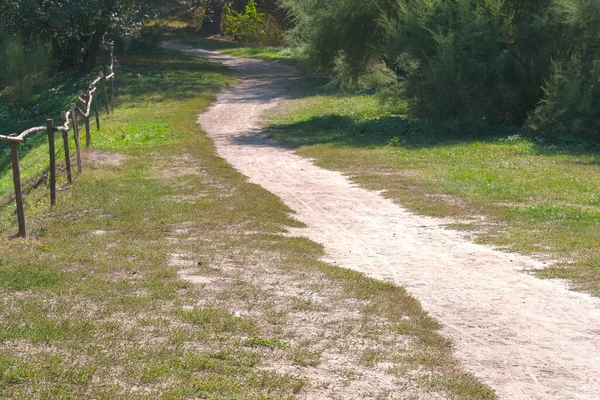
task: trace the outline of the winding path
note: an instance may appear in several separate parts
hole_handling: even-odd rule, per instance
[[[495,251],[489,247],[473,244],[461,234],[441,227],[448,221],[414,215],[376,193],[359,188],[340,173],[322,169],[262,135],[259,124],[262,113],[277,104],[286,93],[285,88],[299,77],[292,68],[275,63],[235,58],[223,54],[180,46],[170,46],[221,63],[241,72],[242,83],[221,92],[214,107],[199,117],[199,123],[214,141],[218,153],[249,178],[281,198],[309,228],[293,231],[325,245],[327,261],[363,272],[372,277],[392,281],[407,288],[444,327],[444,333],[455,341],[457,355],[470,371],[493,387],[504,400],[536,399],[600,400],[600,301],[587,296],[571,292],[556,283],[537,279],[519,270],[544,267],[541,263],[523,256]]]

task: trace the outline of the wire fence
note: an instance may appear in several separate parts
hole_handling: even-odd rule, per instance
[[[96,128],[100,131],[100,117],[98,100],[101,82],[106,113],[109,114],[114,111],[115,96],[118,89],[116,78],[117,61],[114,54],[111,48],[110,63],[107,74],[100,72],[98,77],[90,84],[86,92],[80,91],[78,98],[81,107],[74,103],[70,104],[70,110],[61,112],[60,120],[61,126],[55,126],[53,119],[48,119],[45,126],[32,127],[18,134],[0,135],[0,141],[9,142],[11,149],[12,170],[15,195],[16,210],[18,221],[19,236],[24,238],[27,234],[20,168],[19,147],[29,136],[45,132],[48,136],[50,193],[51,206],[56,204],[56,162],[55,133],[59,132],[62,134],[65,157],[65,164],[68,183],[72,183],[73,178],[71,162],[69,134],[72,128],[75,147],[75,157],[79,174],[83,170],[80,140],[78,115],[83,119],[85,130],[86,148],[91,145],[91,137],[90,120],[93,112],[95,116]],[[109,96],[109,85],[110,87],[110,99]]]

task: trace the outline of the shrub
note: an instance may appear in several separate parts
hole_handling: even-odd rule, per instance
[[[552,76],[544,84],[544,97],[535,111],[529,119],[528,125],[534,132],[556,137],[562,134],[573,134],[600,141],[600,10],[596,1],[584,0],[556,1],[551,11],[554,31],[559,32],[562,39],[557,48]]]
[[[278,45],[282,43],[282,31],[276,20],[269,15],[259,12],[256,5],[255,0],[248,0],[244,13],[240,13],[231,8],[226,8],[223,22],[222,31],[226,34],[232,35],[237,40],[248,43],[252,43],[264,45]]]
[[[393,26],[393,40],[389,46],[390,63],[399,75],[403,95],[411,101],[413,114],[431,120],[470,122],[483,121],[513,121],[518,119],[519,111],[515,106],[519,91],[507,74],[511,64],[511,55],[506,47],[503,35],[511,21],[504,12],[503,1],[492,0],[484,2],[473,0],[459,0],[452,2],[439,0],[422,3],[419,7],[408,8]]]
[[[331,74],[339,72],[344,74],[343,80],[350,79],[357,82],[360,76],[374,64],[386,59],[383,49],[389,38],[388,29],[380,22],[387,18],[396,11],[392,1],[384,0],[280,0],[282,4],[294,26],[288,33],[288,40],[295,44],[300,44],[304,47],[309,63],[317,70]]]
[[[78,0],[11,0],[9,1],[0,1],[0,22],[11,32],[18,33],[27,40],[33,33],[52,44],[53,58],[63,67],[69,67],[78,66],[81,73],[88,73],[94,68],[106,34],[120,34],[129,33],[140,19],[138,0],[98,0],[94,1]]]
[[[393,84],[392,96],[409,101],[410,109],[416,117],[443,122],[448,126],[466,127],[489,122],[524,124],[537,131],[555,136],[567,132],[583,136],[599,138],[600,101],[600,8],[597,0],[526,0],[516,1],[494,0],[429,0],[423,1],[399,0],[280,0],[295,25],[290,34],[291,39],[305,48],[307,57],[317,69],[333,76],[345,85],[364,86],[364,77],[378,71],[379,81]]]

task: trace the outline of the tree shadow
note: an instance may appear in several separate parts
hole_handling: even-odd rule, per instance
[[[199,32],[196,28],[188,26],[183,27],[164,27],[164,37],[170,41],[195,46],[207,50],[217,51],[220,50],[227,50],[243,48],[261,48],[258,45],[248,44],[237,41],[222,39],[211,38]]]
[[[570,163],[582,165],[600,165],[600,143],[568,135],[553,139],[542,136],[528,135],[524,128],[512,125],[492,124],[481,123],[476,126],[448,126],[412,119],[386,110],[386,106],[382,104],[381,115],[367,118],[331,114],[312,117],[304,121],[287,124],[275,124],[268,127],[269,136],[276,139],[285,147],[292,148],[315,145],[327,145],[363,148],[386,146],[395,146],[407,149],[421,149],[450,146],[473,142],[490,143],[502,141],[527,140],[532,144],[534,154],[542,156],[558,156],[565,155],[581,157],[580,159],[565,160]],[[345,94],[314,85],[300,89],[296,89],[290,98],[300,98],[318,95],[331,96],[345,96]]]
[[[277,124],[269,127],[269,133],[287,147],[296,148],[303,146],[326,144],[362,148],[377,147],[389,145],[411,149],[419,149],[454,145],[466,142],[493,142],[517,133],[517,128],[504,126],[478,131],[468,131],[460,133],[453,130],[433,126],[424,122],[412,120],[401,116],[390,115],[369,119],[360,119],[347,116],[331,115],[327,115],[312,118],[308,120],[291,124]]]
[[[120,87],[120,94],[125,95],[144,97],[156,97],[168,100],[179,99],[183,100],[196,97],[206,92],[211,92],[222,86],[222,80],[213,78],[218,74],[229,78],[236,75],[235,71],[218,64],[187,54],[173,50],[161,49],[156,49],[151,53],[144,52],[122,56],[123,66],[121,70],[121,78],[123,83]],[[194,75],[194,83],[190,85],[190,74]],[[177,53],[176,62],[170,55]]]
[[[570,156],[580,157],[583,159],[572,159],[563,161],[576,165],[585,166],[596,166],[600,165],[600,143],[580,137],[569,135],[563,135],[557,138],[536,137],[533,141],[536,154],[547,156],[556,157],[565,155]]]

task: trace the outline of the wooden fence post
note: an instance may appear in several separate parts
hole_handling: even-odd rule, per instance
[[[90,116],[88,115],[83,115],[86,132],[86,148],[89,148],[91,143],[90,121]],[[82,93],[82,98],[86,99],[85,107],[87,111],[87,106],[90,98],[89,91],[87,95]]]
[[[113,74],[113,78],[111,80],[111,112],[114,113],[115,94],[115,90],[114,83],[115,79]]]
[[[68,131],[62,131],[64,149],[65,157],[65,163],[67,175],[68,182],[72,184],[72,175],[70,157],[70,151],[69,144]],[[66,112],[63,111],[61,114],[61,123],[64,125],[67,121]]]
[[[118,94],[119,92],[119,88],[117,78],[118,61],[116,57],[114,57],[114,65],[113,70],[114,76],[113,78],[114,82],[115,94]]]
[[[76,105],[73,102],[71,105],[71,117],[73,122],[74,136],[76,148],[76,155],[78,171],[80,174],[82,171],[82,167],[81,152],[79,135],[77,115]]]
[[[110,114],[109,105],[109,101],[107,91],[107,80],[103,72],[100,72],[100,76],[104,79],[102,79],[103,83],[103,89],[104,93],[106,110],[107,114]]]
[[[18,151],[19,142],[10,142],[12,159],[13,179],[17,211],[18,222],[19,232],[19,236],[24,237],[26,236],[26,229],[23,198],[20,176],[19,156]]]
[[[95,116],[97,129],[99,132],[100,128],[100,120],[98,104],[97,100],[97,96],[95,96],[92,101],[93,103]]]
[[[56,161],[55,144],[54,125],[52,119],[47,119],[47,131],[49,143],[50,169],[50,190],[51,204],[53,207],[56,203]]]

